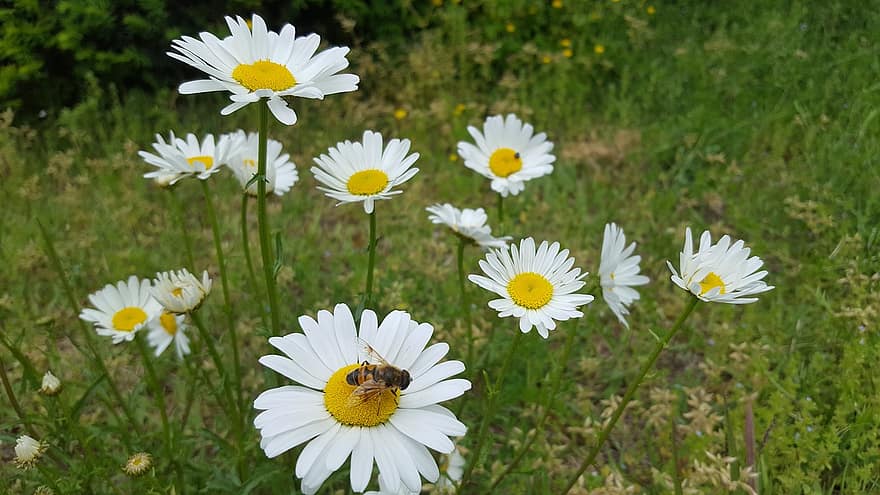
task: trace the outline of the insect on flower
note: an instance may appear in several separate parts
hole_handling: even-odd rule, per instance
[[[364,360],[359,367],[348,373],[345,378],[346,383],[356,387],[352,392],[348,400],[350,407],[355,407],[375,399],[377,404],[377,416],[380,412],[383,395],[386,391],[390,392],[395,404],[398,404],[400,390],[404,390],[409,386],[411,379],[410,373],[406,370],[395,367],[388,362],[366,342],[358,337],[358,344],[369,358],[380,363],[376,364]]]

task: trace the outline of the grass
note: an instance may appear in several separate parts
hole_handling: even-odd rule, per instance
[[[464,359],[466,332],[457,306],[456,239],[428,223],[424,207],[439,201],[492,210],[495,199],[486,181],[450,158],[469,125],[480,125],[485,115],[514,111],[556,142],[557,168],[551,176],[529,183],[524,193],[504,205],[509,217],[504,234],[560,241],[582,268],[596,272],[603,224],[615,220],[639,246],[643,270],[650,277],[625,331],[598,298],[581,322],[565,322],[547,342],[527,334],[507,375],[485,454],[474,475],[484,490],[535,424],[567,333],[577,332],[559,394],[529,456],[497,489],[499,493],[553,493],[585,457],[612,398],[621,394],[654,344],[653,332],[668,328],[687,300],[669,280],[664,260],[677,258],[685,225],[743,239],[766,263],[774,290],[746,308],[701,304],[667,349],[581,485],[581,493],[670,493],[679,474],[687,494],[724,491],[723,474],[734,477],[746,460],[746,431],[753,430],[758,490],[763,494],[871,493],[880,490],[877,418],[880,402],[873,364],[878,361],[880,170],[876,33],[880,14],[843,0],[823,5],[801,2],[656,5],[653,16],[639,3],[615,2],[530,11],[524,2],[437,6],[430,26],[405,51],[384,43],[354,47],[350,57],[362,91],[317,102],[295,102],[301,121],[289,129],[273,123],[269,136],[281,140],[298,165],[300,180],[285,198],[269,201],[273,229],[282,233],[284,264],[279,277],[284,332],[297,331],[296,316],[360,300],[366,263],[367,219],[358,205],[339,206],[315,189],[310,158],[368,128],[412,140],[421,171],[396,198],[377,205],[379,239],[375,300],[378,314],[401,308],[436,326],[435,340],[450,342],[452,358]],[[158,456],[163,434],[140,363],[132,349],[95,340],[146,434],[127,446],[109,391],[73,346],[84,344],[58,278],[40,242],[37,220],[48,228],[80,303],[98,287],[134,274],[144,277],[186,264],[170,195],[139,177],[149,169],[137,156],[157,132],[219,132],[257,128],[256,110],[220,117],[221,96],[178,96],[171,90],[152,95],[116,93],[97,84],[90,99],[52,121],[24,127],[7,114],[0,129],[0,192],[4,197],[0,228],[0,333],[33,362],[38,373],[51,368],[66,387],[58,400],[41,397],[7,348],[0,353],[22,406],[39,431],[54,432],[72,462],[64,471],[19,471],[9,462],[0,467],[8,493],[29,493],[49,475],[58,493],[167,493],[173,479],[168,460]],[[179,421],[187,403],[193,403],[176,458],[184,463],[189,490],[211,493],[297,493],[293,453],[266,460],[252,426],[246,432],[247,479],[238,480],[220,411],[200,379],[167,355],[157,362],[171,416]],[[276,385],[255,361],[270,350],[256,309],[263,303],[250,292],[238,232],[239,187],[228,175],[212,178],[239,332],[245,398]],[[489,296],[471,284],[477,350],[493,380],[514,327],[484,306]],[[174,189],[195,246],[196,269],[218,270],[201,192],[192,180]],[[460,444],[472,448],[487,390],[476,372],[460,416],[471,430]],[[131,481],[118,470],[132,452],[150,450],[158,458],[155,473]],[[0,416],[4,460],[23,425],[8,406]],[[224,348],[223,311],[219,291],[207,302],[204,317]],[[324,493],[345,493],[349,483],[344,469],[324,484]],[[479,252],[467,250],[466,271],[475,272]],[[570,38],[574,57],[562,56],[558,40]],[[195,379],[196,401],[176,383]],[[408,110],[403,121],[392,116],[399,107]],[[735,456],[734,467],[714,456]],[[511,34],[503,29],[508,21],[520,27]],[[78,423],[77,438],[64,434]]]

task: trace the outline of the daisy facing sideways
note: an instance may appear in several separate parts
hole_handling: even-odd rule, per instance
[[[253,420],[262,437],[260,445],[271,459],[306,442],[296,462],[295,473],[301,480],[304,494],[314,494],[326,479],[351,457],[350,482],[354,492],[364,492],[370,480],[374,463],[378,465],[380,475],[388,486],[404,486],[416,494],[422,489],[421,476],[434,483],[439,477],[439,469],[428,448],[444,453],[451,453],[455,447],[449,437],[465,435],[466,427],[441,402],[458,397],[471,387],[469,380],[449,378],[466,369],[460,361],[441,361],[450,348],[445,342],[427,346],[433,332],[431,324],[414,322],[407,312],[391,311],[380,324],[374,311],[364,309],[358,330],[349,307],[338,303],[333,312],[319,311],[316,320],[308,316],[298,318],[303,332],[268,339],[270,343],[285,355],[264,355],[259,362],[299,384],[266,390],[253,403],[262,412]]]
[[[156,167],[156,170],[144,174],[144,178],[153,178],[161,186],[171,186],[184,177],[193,176],[203,180],[218,172],[227,158],[228,138],[223,135],[215,145],[215,137],[211,134],[207,134],[201,141],[192,133],[186,135],[186,140],[175,137],[174,131],[170,131],[168,143],[161,135],[156,134],[156,142],[152,145],[157,154],[139,150],[138,155],[146,162]]]
[[[483,132],[472,126],[468,126],[468,131],[475,140],[476,145],[466,142],[459,142],[457,149],[466,166],[491,180],[491,188],[503,197],[520,194],[526,181],[552,173],[555,156],[551,154],[553,143],[546,140],[546,133],[533,134],[534,128],[529,124],[525,124],[512,113],[505,118],[500,115],[488,117],[483,126]]]
[[[252,196],[256,196],[258,186],[256,182],[251,182],[258,170],[259,136],[256,132],[247,134],[242,130],[229,134],[230,143],[229,156],[227,163],[243,188],[247,187],[246,192]],[[298,181],[298,173],[288,154],[282,154],[282,143],[268,138],[267,143],[266,170],[266,192],[281,196],[287,192]]]
[[[633,255],[636,245],[635,241],[627,247],[625,233],[615,223],[605,224],[599,271],[600,281],[603,293],[603,298],[612,311],[626,328],[630,328],[625,318],[629,313],[628,307],[640,297],[639,293],[631,287],[648,284],[650,278],[639,274],[641,256]]]
[[[692,293],[702,301],[735,304],[744,304],[756,302],[758,298],[752,296],[774,289],[761,280],[769,273],[765,270],[757,271],[764,263],[758,256],[750,256],[750,248],[745,248],[743,240],[737,240],[732,245],[730,236],[724,235],[716,244],[712,244],[710,231],[704,231],[700,239],[699,249],[694,253],[691,231],[688,226],[685,235],[685,242],[683,250],[680,254],[680,264],[677,272],[670,261],[666,262],[672,274],[671,280],[681,288]]]
[[[149,322],[149,332],[147,335],[149,345],[155,349],[155,356],[160,356],[173,342],[178,359],[183,359],[184,356],[190,354],[189,340],[185,333],[188,326],[184,323],[185,315],[180,315],[168,312],[162,312],[158,317]]]
[[[369,214],[374,211],[374,201],[388,199],[403,191],[391,190],[415,176],[419,169],[411,167],[419,157],[419,153],[408,154],[411,142],[407,139],[391,139],[383,149],[383,139],[380,133],[368,130],[364,132],[362,142],[342,141],[314,160],[317,166],[310,168],[316,180],[322,184],[318,189],[324,191],[326,195],[339,201],[337,204],[363,202],[364,211]]]
[[[492,248],[504,248],[512,238],[508,236],[498,237],[491,236],[491,228],[487,223],[488,218],[483,208],[473,209],[466,208],[461,210],[448,203],[444,204],[435,204],[425,209],[430,213],[429,218],[434,224],[442,224],[447,226],[458,236],[485,249]]]
[[[297,116],[284,97],[297,97],[322,99],[327,95],[356,90],[360,78],[352,74],[336,74],[350,65],[345,55],[350,51],[348,47],[333,47],[316,54],[321,39],[316,33],[297,38],[293,25],[285,24],[279,32],[269,31],[263,19],[254,13],[249,23],[241,17],[225,17],[231,34],[222,39],[208,32],[199,33],[199,39],[187,36],[172,41],[172,51],[168,55],[205,73],[208,78],[183,83],[179,88],[181,95],[219,91],[229,91],[232,103],[220,110],[222,115],[227,115],[249,104],[267,97],[269,109],[277,120],[287,125],[296,124]]]
[[[95,308],[84,308],[79,316],[83,320],[94,323],[98,335],[111,337],[114,344],[133,340],[137,331],[144,327],[153,319],[161,313],[162,307],[151,295],[149,280],[139,280],[136,276],[132,276],[126,281],[120,281],[116,285],[108,284],[103,288],[87,297]]]
[[[589,303],[594,299],[592,295],[575,293],[585,285],[583,279],[589,274],[577,268],[572,269],[574,262],[567,249],[561,250],[557,242],[550,244],[545,240],[536,248],[534,239],[530,237],[520,242],[519,247],[512,245],[508,248],[490,251],[484,260],[479,260],[479,265],[485,276],[472,274],[468,277],[470,281],[502,297],[489,302],[489,307],[499,312],[499,317],[514,317],[519,319],[519,328],[525,334],[534,327],[543,338],[548,338],[550,330],[556,329],[556,321],[563,321],[584,316],[578,307]]]

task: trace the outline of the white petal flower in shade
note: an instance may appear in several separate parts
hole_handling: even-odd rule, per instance
[[[458,446],[452,453],[442,456],[440,468],[441,474],[438,480],[434,485],[434,489],[431,493],[446,494],[455,494],[456,488],[462,477],[466,463],[465,459],[459,451]]]
[[[475,127],[469,125],[468,130],[477,145],[466,142],[458,142],[458,153],[463,159],[466,166],[491,180],[491,188],[503,196],[516,195],[524,189],[524,182],[551,173],[555,156],[551,154],[553,143],[546,140],[546,133],[533,134],[534,130],[530,124],[525,124],[512,113],[505,118],[500,115],[488,117],[484,124],[482,133]]]
[[[151,454],[144,452],[138,452],[129,457],[122,469],[124,473],[131,477],[137,477],[141,476],[151,469],[153,465]]]
[[[188,313],[198,308],[211,291],[212,283],[207,271],[203,271],[201,281],[184,268],[178,271],[161,272],[156,275],[151,290],[152,294],[165,310],[172,313],[181,314]]]
[[[315,493],[329,476],[351,456],[350,483],[354,492],[363,492],[369,483],[375,462],[389,487],[403,485],[412,492],[421,491],[421,476],[432,482],[439,478],[439,470],[428,448],[446,454],[455,448],[449,437],[465,435],[466,428],[453,413],[438,403],[458,397],[472,386],[468,380],[450,378],[466,369],[460,361],[440,361],[450,349],[445,342],[427,346],[434,330],[430,324],[413,321],[408,313],[394,310],[380,322],[372,310],[364,309],[358,329],[348,305],[338,304],[332,312],[320,310],[316,319],[306,316],[298,318],[303,332],[269,338],[269,343],[285,354],[262,356],[260,363],[298,383],[265,391],[254,401],[254,407],[262,411],[253,422],[262,435],[261,446],[268,457],[272,458],[306,442],[296,462],[295,473],[302,481],[302,491],[307,494]],[[396,370],[392,378],[372,366],[382,364],[382,359]],[[403,370],[408,373],[409,383],[404,387]]]
[[[62,386],[61,382],[51,371],[47,371],[42,378],[41,387],[39,391],[43,394],[48,396],[52,396],[58,394],[61,390]]]
[[[365,213],[372,213],[375,200],[389,199],[402,191],[392,189],[413,177],[420,169],[411,167],[419,157],[418,153],[407,154],[410,148],[410,140],[391,139],[383,150],[383,139],[380,133],[368,130],[363,133],[363,142],[341,142],[324,154],[314,160],[318,166],[310,168],[316,179],[324,186],[317,187],[328,196],[342,203],[363,202]]]
[[[639,293],[631,287],[647,284],[650,278],[639,274],[641,256],[633,255],[636,245],[635,241],[627,246],[624,232],[615,223],[605,224],[599,271],[600,281],[603,293],[603,298],[613,312],[624,326],[630,328],[625,318],[629,313],[628,307],[640,297]]]
[[[561,251],[558,242],[551,244],[544,240],[536,250],[535,240],[531,237],[521,241],[519,247],[512,245],[509,249],[491,250],[484,260],[479,260],[479,266],[486,276],[471,274],[469,280],[485,289],[498,294],[502,298],[489,301],[489,307],[499,312],[499,317],[514,317],[519,319],[519,329],[527,334],[534,326],[543,338],[547,338],[550,330],[556,329],[556,321],[563,321],[584,316],[578,307],[589,303],[594,299],[592,295],[575,293],[585,285],[583,279],[589,274],[577,268],[572,269],[574,262],[567,249]]]
[[[190,353],[189,340],[185,333],[187,326],[185,322],[185,315],[163,311],[158,318],[154,318],[149,324],[149,332],[147,335],[149,345],[155,349],[155,355],[158,356],[168,348],[173,341],[178,359],[181,359]]]
[[[14,446],[15,456],[14,461],[17,467],[24,469],[28,469],[36,464],[48,446],[45,442],[37,440],[27,435],[23,435],[17,438],[15,448]]]
[[[356,90],[360,78],[352,74],[336,74],[350,65],[346,57],[350,49],[346,47],[333,47],[315,54],[321,41],[317,33],[298,38],[293,25],[285,24],[279,32],[269,31],[263,19],[259,15],[253,14],[250,24],[241,17],[225,17],[231,34],[221,40],[213,34],[205,32],[199,33],[199,39],[187,36],[172,41],[173,52],[166,52],[169,56],[192,66],[208,75],[208,79],[185,82],[179,88],[180,94],[190,94],[223,91],[229,91],[232,103],[221,110],[221,114],[227,115],[251,103],[267,97],[269,110],[282,124],[293,125],[298,118],[283,97],[298,97],[322,99],[327,95]]]
[[[491,248],[504,248],[512,237],[506,236],[497,238],[491,235],[491,228],[487,224],[488,218],[483,208],[460,210],[452,205],[447,203],[442,205],[436,204],[425,209],[430,213],[429,218],[434,224],[443,224],[450,228],[455,234],[468,240],[486,249]]]
[[[738,240],[731,244],[731,237],[725,234],[716,244],[712,244],[709,230],[702,233],[698,251],[694,253],[691,231],[689,226],[686,230],[684,247],[680,255],[679,271],[676,271],[671,262],[667,261],[667,265],[672,273],[671,280],[681,288],[690,292],[703,301],[736,304],[745,304],[755,302],[759,299],[751,296],[772,290],[774,286],[767,285],[762,279],[767,275],[768,271],[756,271],[763,265],[763,261],[756,256],[749,257],[750,249],[745,247],[743,240]]]
[[[247,193],[256,197],[258,186],[256,182],[250,183],[258,170],[259,138],[258,133],[248,133],[240,130],[229,135],[230,144],[228,166],[233,172],[243,188],[247,187]],[[267,139],[266,182],[266,192],[272,192],[277,196],[282,196],[298,181],[298,173],[288,154],[282,154],[282,144],[275,140]]]
[[[204,180],[220,170],[227,159],[229,140],[228,136],[222,136],[216,144],[213,134],[206,134],[201,141],[193,134],[187,134],[186,139],[177,138],[171,130],[167,143],[161,135],[156,134],[156,142],[152,145],[156,154],[145,151],[138,151],[139,156],[149,164],[155,166],[156,170],[144,174],[144,178],[153,178],[160,186],[170,186],[186,176],[194,176]]]
[[[108,284],[102,289],[90,295],[88,300],[96,307],[83,309],[80,315],[81,319],[94,323],[98,334],[111,337],[114,344],[133,340],[137,331],[146,326],[149,321],[161,314],[161,305],[151,296],[149,280],[139,280],[136,276],[132,276],[126,281],[120,281],[116,285]]]

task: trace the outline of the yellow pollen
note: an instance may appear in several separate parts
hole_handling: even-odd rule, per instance
[[[268,89],[274,91],[283,91],[291,88],[298,83],[288,68],[283,65],[267,60],[260,60],[250,64],[240,64],[232,71],[232,77],[243,86],[252,91],[256,91],[262,89]]]
[[[506,177],[522,169],[522,160],[520,154],[509,148],[500,148],[493,152],[489,160],[489,168],[497,177]]]
[[[172,295],[179,298],[182,297],[183,291],[183,289],[179,287],[176,287],[171,291]]]
[[[377,169],[369,169],[356,172],[348,179],[347,188],[350,193],[354,195],[367,196],[377,194],[383,191],[388,183],[388,176],[384,171]]]
[[[258,165],[256,160],[251,159],[244,159],[244,165],[252,169],[256,169]]]
[[[169,334],[173,336],[177,333],[178,327],[175,315],[171,313],[165,312],[160,316],[160,323],[164,330]]]
[[[143,309],[136,307],[125,307],[115,313],[112,319],[113,328],[119,331],[132,331],[136,326],[145,322],[147,318],[147,316]]]
[[[530,309],[538,309],[544,306],[551,300],[553,293],[553,286],[545,277],[537,273],[531,272],[523,272],[514,277],[507,285],[507,290],[511,298],[517,305]]]
[[[699,284],[701,289],[700,295],[704,295],[711,290],[717,287],[720,287],[720,291],[719,294],[726,294],[726,289],[725,285],[723,281],[718,275],[711,271]]]
[[[206,170],[210,170],[213,166],[213,157],[209,156],[195,156],[193,157],[187,158],[187,161],[191,167],[195,167],[195,163],[199,162],[203,164]]]
[[[360,366],[358,363],[338,369],[330,378],[325,386],[324,393],[324,403],[329,413],[339,422],[349,426],[363,426],[372,427],[386,422],[398,407],[399,391],[393,392],[389,389],[384,390],[372,396],[364,395],[352,395],[353,390],[359,388],[346,383],[346,375]]]

